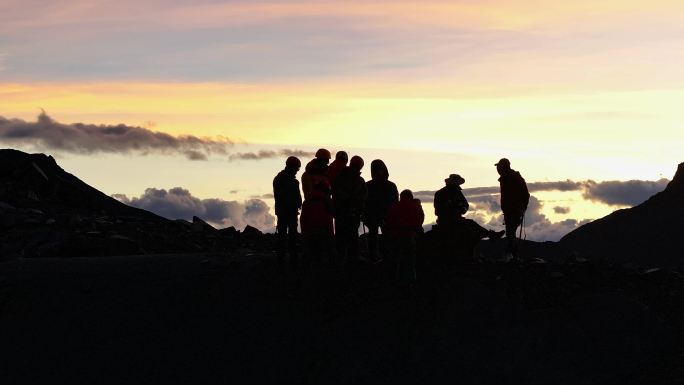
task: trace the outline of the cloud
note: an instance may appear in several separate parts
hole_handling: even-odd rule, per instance
[[[565,207],[557,206],[553,208],[553,209],[556,214],[567,214],[571,211],[570,207]]]
[[[595,182],[590,180],[584,183],[584,190],[583,197],[590,200],[604,203],[609,205],[624,206],[634,206],[643,202],[658,192],[663,191],[669,182],[668,179],[663,178],[657,181],[644,181],[640,180]]]
[[[222,200],[218,198],[202,199],[193,196],[190,191],[181,187],[176,187],[168,190],[153,188],[148,188],[141,196],[129,198],[125,195],[119,194],[112,195],[114,198],[131,206],[147,210],[164,217],[171,219],[180,219],[191,220],[193,216],[197,216],[218,227],[226,227],[233,226],[242,230],[247,224],[266,232],[274,232],[275,218],[270,213],[270,208],[265,202],[259,199],[250,199],[243,202]]]
[[[272,193],[265,193],[267,194],[257,195],[252,196],[252,198],[261,199],[274,199],[274,194]]]
[[[592,180],[580,181],[567,180],[563,181],[533,182],[527,183],[529,193],[552,191],[568,192],[575,191],[581,191],[585,199],[617,206],[632,206],[642,203],[651,196],[665,189],[670,180],[663,178],[657,181],[634,180],[626,181],[613,181],[597,182]],[[467,199],[471,202],[477,197],[491,195],[498,195],[500,191],[500,186],[466,188],[462,190]],[[421,190],[413,194],[424,202],[433,202],[435,190]]]
[[[238,160],[254,160],[269,159],[281,157],[286,157],[293,156],[303,158],[307,158],[314,157],[315,153],[301,150],[283,149],[277,151],[267,150],[263,150],[256,152],[251,152],[237,153],[231,154],[229,158],[231,161]]]
[[[483,195],[467,198],[470,205],[470,210],[485,211],[491,213],[497,213],[501,212],[500,201],[498,195]]]
[[[569,180],[564,181],[536,182],[527,183],[528,189],[531,193],[545,191],[560,191],[564,192],[581,190],[583,187],[585,182],[577,182]],[[473,202],[476,197],[492,195],[498,195],[500,192],[500,186],[490,186],[488,187],[482,187],[466,188],[462,190],[469,202]],[[435,191],[433,190],[422,190],[420,191],[414,192],[414,196],[424,202],[433,202]]]
[[[542,213],[543,203],[534,196],[531,196],[526,214],[524,220],[523,237],[529,240],[538,241],[557,241],[571,231],[582,225],[591,221],[590,219],[576,220],[578,219],[568,219],[558,222],[552,222]],[[482,218],[487,218],[487,215],[479,215],[473,218],[488,227],[503,228],[504,220],[503,216],[500,212],[494,211],[490,211],[486,214],[496,214],[486,225]]]
[[[118,153],[122,154],[135,153],[145,155],[149,153],[174,154],[181,154],[192,160],[206,160],[209,155],[214,154],[226,155],[229,147],[233,144],[229,139],[220,137],[216,139],[195,137],[191,135],[173,136],[169,134],[138,127],[121,124],[117,125],[101,125],[77,123],[65,124],[57,122],[51,118],[43,111],[38,117],[37,122],[29,122],[19,119],[6,119],[0,115],[0,141],[15,144],[25,144],[34,146],[40,149],[60,150],[73,153],[87,154],[96,153]]]

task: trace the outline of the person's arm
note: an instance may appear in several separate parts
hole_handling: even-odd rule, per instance
[[[302,208],[302,195],[299,187],[300,187],[299,183],[300,182],[295,179],[296,192],[297,202],[297,208],[300,209]]]

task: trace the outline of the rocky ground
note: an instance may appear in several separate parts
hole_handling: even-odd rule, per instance
[[[279,273],[269,244],[257,244],[214,255],[155,255],[101,258],[19,258],[0,262],[0,344],[4,347],[0,380],[2,384],[93,383],[189,383],[332,384],[462,383],[473,384],[683,384],[684,281],[679,271],[643,270],[578,261],[555,265],[534,259],[519,265],[486,261],[437,266],[422,262],[417,290],[411,298],[402,297],[380,267],[359,263],[333,269],[318,264],[306,273]]]

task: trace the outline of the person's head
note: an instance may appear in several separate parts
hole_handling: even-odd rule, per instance
[[[389,173],[387,168],[384,162],[380,159],[376,159],[371,162],[371,175],[372,179],[377,180],[387,180],[389,177]]]
[[[320,160],[326,164],[328,163],[331,158],[331,152],[326,149],[322,148],[316,151],[315,158]]]
[[[445,184],[448,186],[459,186],[466,182],[465,181],[460,175],[456,174],[450,174],[448,178],[445,179]]]
[[[296,173],[301,167],[301,162],[297,157],[291,156],[286,159],[285,165],[286,169],[292,171]]]
[[[348,161],[348,154],[344,151],[338,151],[335,156],[335,160],[341,161],[342,163],[346,165]]]
[[[351,158],[349,163],[349,167],[357,171],[361,171],[364,165],[364,161],[361,157],[356,155]]]
[[[414,197],[412,191],[408,189],[404,189],[400,194],[400,200],[403,201],[409,200],[409,201],[414,199]]]
[[[497,169],[497,172],[501,175],[512,168],[510,166],[510,161],[506,158],[501,158],[495,165]]]

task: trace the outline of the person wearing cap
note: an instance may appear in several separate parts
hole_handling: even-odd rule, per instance
[[[279,266],[282,270],[284,267],[285,254],[289,252],[289,264],[292,269],[296,269],[297,265],[297,249],[296,245],[297,239],[298,215],[302,205],[302,199],[299,187],[299,182],[295,177],[301,166],[301,162],[297,157],[291,156],[286,160],[284,169],[277,174],[273,181],[273,191],[275,202],[275,212],[277,219],[277,254]]]
[[[361,170],[364,165],[363,159],[359,156],[354,156],[349,160],[349,165],[342,170],[336,180],[333,186],[333,196],[335,219],[335,235],[339,257],[344,259],[359,259],[359,251],[358,232],[365,203],[367,196],[366,184],[364,179],[361,175]]]
[[[340,173],[346,166],[348,162],[348,154],[344,151],[338,151],[335,156],[335,160],[329,166],[327,174],[331,184],[335,184],[334,183],[337,177]]]
[[[504,217],[507,243],[506,252],[511,254],[514,259],[518,258],[517,254],[519,241],[516,236],[517,228],[522,224],[524,215],[528,205],[530,196],[525,180],[518,171],[513,170],[507,158],[502,158],[495,164],[497,171],[500,176],[499,180],[500,184],[500,204]]]
[[[435,213],[437,217],[437,228],[442,235],[444,235],[444,239],[450,243],[457,242],[453,247],[464,251],[470,256],[476,243],[483,238],[488,238],[492,240],[496,240],[502,237],[505,231],[498,232],[484,228],[472,219],[467,219],[463,217],[469,209],[469,205],[464,195],[460,186],[466,181],[458,174],[451,174],[445,181],[445,187],[437,191],[434,196],[434,203]]]

